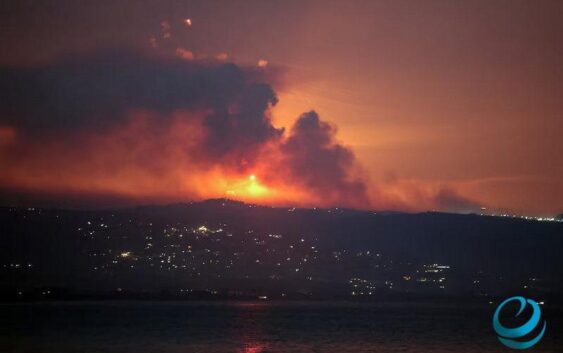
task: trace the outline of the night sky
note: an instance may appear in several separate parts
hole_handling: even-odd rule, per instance
[[[36,205],[85,208],[173,202],[224,197],[262,204],[404,210],[408,211],[435,210],[459,212],[512,212],[525,215],[553,215],[563,212],[563,3],[559,1],[135,1],[9,1],[0,4],[0,200],[2,205]]]

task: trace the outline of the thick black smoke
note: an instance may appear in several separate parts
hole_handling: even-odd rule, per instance
[[[30,137],[48,138],[54,136],[62,141],[77,141],[68,137],[84,133],[103,134],[112,132],[130,117],[129,111],[144,110],[154,113],[162,127],[170,126],[174,112],[198,112],[203,114],[185,114],[185,119],[203,119],[198,122],[203,130],[195,148],[193,143],[186,143],[186,158],[200,162],[192,168],[213,168],[250,168],[261,158],[260,163],[285,175],[288,182],[307,189],[322,205],[339,204],[368,207],[366,187],[362,180],[351,175],[356,163],[353,152],[334,141],[335,130],[312,112],[304,114],[299,118],[288,137],[284,136],[284,130],[274,127],[270,118],[270,108],[278,102],[271,85],[265,83],[269,78],[254,71],[242,69],[233,64],[182,60],[177,58],[148,56],[137,53],[107,53],[103,55],[76,58],[37,68],[0,68],[0,126],[4,125],[18,130],[18,143],[31,141]],[[165,148],[160,148],[150,141],[150,149],[145,158],[136,154],[135,167],[145,162],[147,169],[159,159],[158,152],[164,160]],[[276,157],[269,160],[259,152],[264,146],[274,147]],[[145,135],[137,138],[161,141]],[[32,154],[38,147],[26,149]],[[67,142],[68,148],[74,149],[71,142]]]
[[[329,124],[320,120],[317,112],[311,111],[301,115],[292,128],[286,141],[281,145],[281,150],[286,159],[286,166],[293,176],[297,176],[296,182],[302,183],[308,189],[318,194],[322,200],[326,200],[331,204],[342,202],[348,205],[368,205],[369,201],[367,197],[366,186],[363,180],[354,175],[356,164],[356,160],[353,152],[335,141],[336,130]]]
[[[114,53],[60,62],[47,67],[28,69],[0,69],[0,122],[22,129],[31,134],[43,134],[48,132],[81,129],[107,129],[124,118],[128,109],[145,109],[159,113],[164,119],[175,110],[210,110],[204,122],[206,129],[205,151],[218,155],[246,149],[280,136],[282,131],[273,127],[266,113],[269,105],[275,105],[277,101],[274,91],[269,85],[249,81],[244,71],[232,64],[187,62],[176,58],[151,57],[133,53]]]

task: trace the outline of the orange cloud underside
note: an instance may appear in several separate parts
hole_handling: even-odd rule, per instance
[[[251,164],[235,165],[205,157],[205,151],[197,151],[205,134],[200,123],[207,112],[196,112],[178,111],[165,119],[147,111],[130,112],[128,121],[108,131],[73,133],[63,139],[56,135],[35,140],[21,136],[17,138],[14,129],[4,128],[0,131],[3,143],[0,150],[0,161],[5,167],[0,174],[0,185],[13,190],[59,194],[115,195],[123,198],[148,202],[171,202],[224,197],[245,201],[276,205],[287,204],[314,204],[320,199],[297,187],[278,170],[279,159],[275,148],[266,146],[257,151],[258,157]]]

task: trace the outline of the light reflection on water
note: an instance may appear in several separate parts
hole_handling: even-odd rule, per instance
[[[248,344],[243,348],[239,350],[236,351],[239,353],[259,353],[263,352],[266,348],[267,346],[266,344],[256,343],[252,343]]]
[[[237,348],[236,353],[262,353],[267,349],[268,343],[260,342],[260,338],[264,337],[265,333],[262,329],[267,325],[262,321],[264,317],[263,313],[268,310],[268,305],[264,302],[234,302],[232,304],[233,308],[238,309],[240,314],[235,316],[233,327],[236,331],[240,332],[240,341],[244,347]],[[247,325],[250,318],[254,321],[252,325]]]
[[[287,353],[324,352],[328,353],[367,352],[443,353],[506,352],[506,348],[497,341],[491,326],[492,307],[487,305],[392,303],[372,304],[332,303],[273,303],[269,302],[195,303],[171,302],[92,302],[76,303],[0,304],[0,351],[11,353],[62,353],[71,352],[100,353],[193,353]],[[562,339],[556,328],[561,327],[563,318],[562,311],[545,312],[550,328],[542,342],[533,348],[535,352],[561,352]]]

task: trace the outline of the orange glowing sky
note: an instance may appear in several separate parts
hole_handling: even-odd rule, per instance
[[[27,1],[14,2],[0,15],[3,24],[0,68],[26,68],[46,66],[74,56],[89,56],[98,51],[131,48],[145,52],[168,53],[190,62],[228,62],[266,72],[279,102],[265,113],[275,127],[286,129],[280,142],[261,144],[253,151],[253,161],[239,167],[225,165],[240,161],[233,154],[213,164],[184,157],[184,151],[204,136],[201,125],[205,111],[171,111],[167,126],[160,126],[154,111],[133,108],[118,126],[104,131],[80,131],[71,135],[31,138],[11,123],[0,121],[0,188],[7,204],[33,198],[45,200],[72,198],[79,207],[88,207],[92,196],[138,202],[171,202],[212,197],[227,197],[274,205],[335,206],[413,210],[437,209],[462,212],[467,205],[532,215],[551,215],[563,212],[563,99],[563,3],[555,1],[213,1],[140,1],[62,1],[50,5]],[[360,178],[367,184],[367,199],[348,192],[318,194],[310,182],[284,170],[289,157],[282,147],[299,115],[313,110],[334,128],[329,147],[340,144],[354,152],[356,159],[347,178]],[[150,154],[151,163],[136,162]]]

